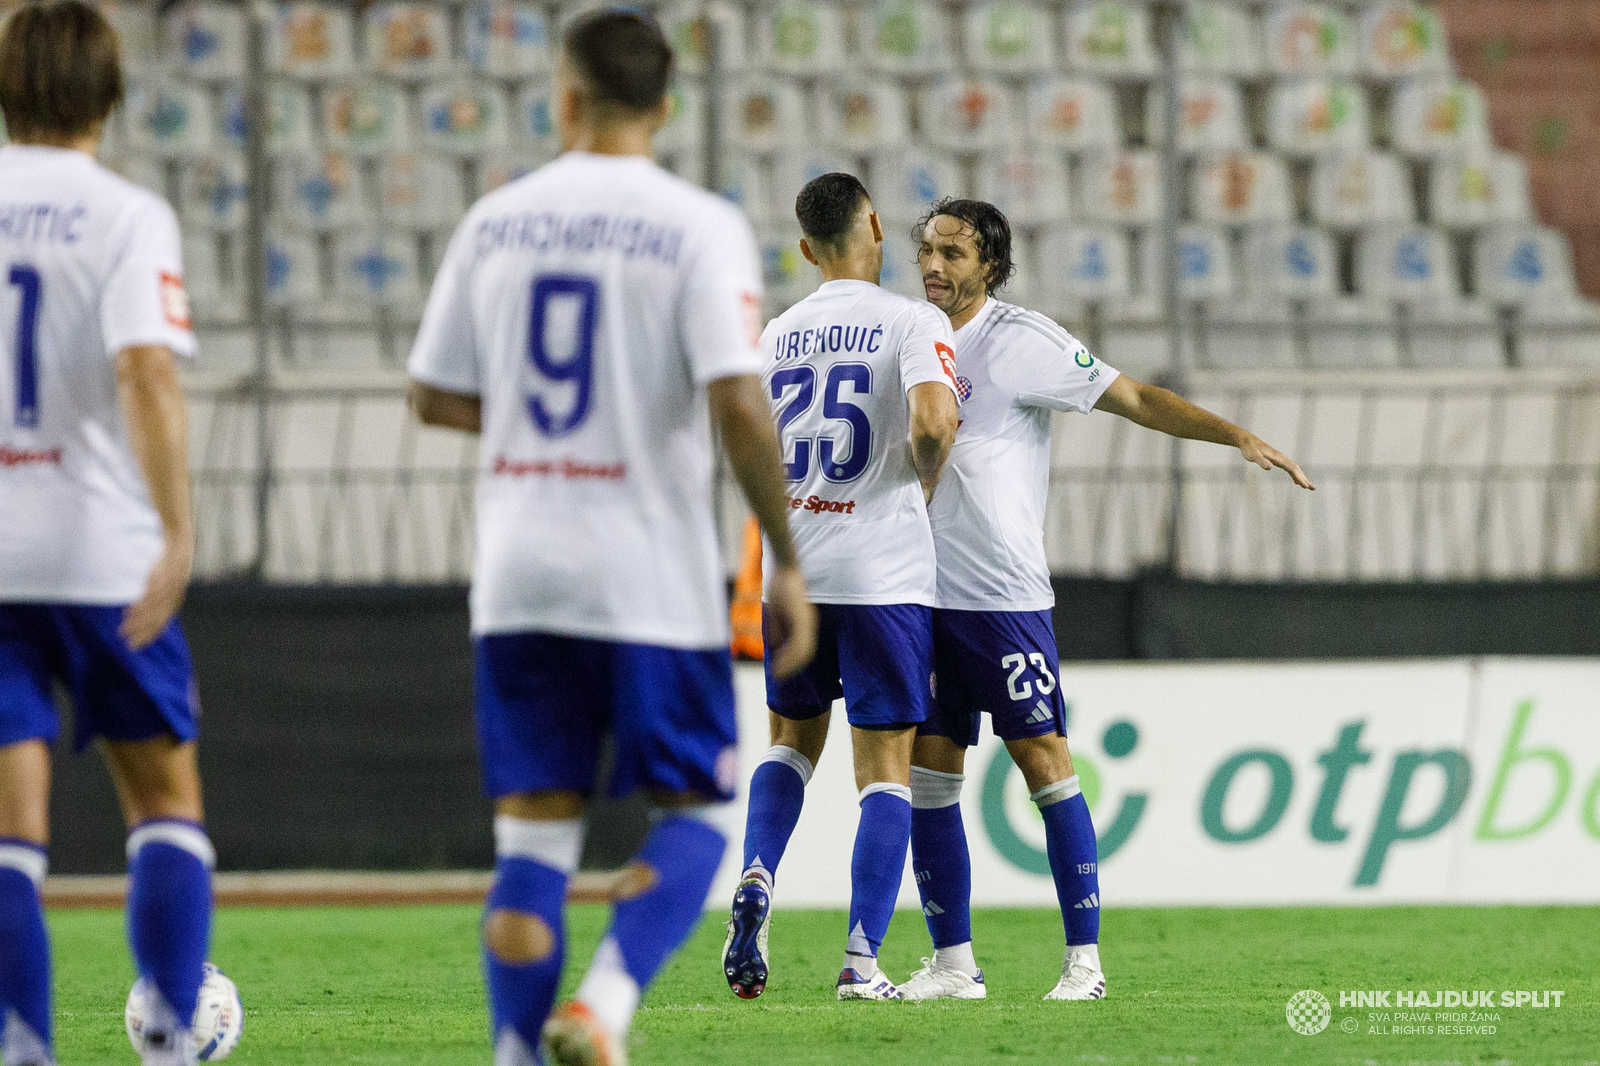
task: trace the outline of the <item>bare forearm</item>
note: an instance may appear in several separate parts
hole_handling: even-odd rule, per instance
[[[798,558],[788,526],[788,491],[783,479],[781,450],[775,427],[757,379],[740,377],[714,381],[709,388],[712,409],[726,454],[748,503],[767,537],[779,566],[793,567],[798,565]]]
[[[932,498],[951,448],[951,440],[937,436],[912,437],[911,445],[912,461],[922,487],[925,501]]]
[[[169,547],[192,551],[194,535],[191,491],[187,461],[187,421],[185,400],[172,353],[165,348],[141,347],[120,351],[117,361],[119,400],[131,447],[145,476],[152,504],[159,515]]]
[[[474,433],[481,432],[481,398],[448,391],[413,380],[410,387],[409,401],[414,414],[422,424]]]
[[[1129,381],[1130,388],[1120,390],[1116,388],[1124,379],[1119,379],[1096,406],[1121,415],[1144,427],[1173,436],[1236,447],[1248,437],[1247,432],[1240,427],[1166,389],[1151,385]]]

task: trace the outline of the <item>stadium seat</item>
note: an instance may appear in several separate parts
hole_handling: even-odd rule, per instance
[[[146,155],[130,153],[112,156],[102,153],[101,164],[125,179],[152,191],[164,199],[168,197],[166,166],[163,161]]]
[[[1152,44],[1149,9],[1145,4],[1126,0],[1076,0],[1066,11],[1065,41],[1067,50],[1066,65],[1076,71],[1105,75],[1112,78],[1140,79],[1154,75],[1158,66]]]
[[[555,126],[553,110],[552,87],[548,79],[533,79],[522,87],[513,100],[513,110],[510,117],[511,133],[513,144],[544,157],[552,158],[560,152],[559,136]]]
[[[365,220],[368,212],[360,194],[358,176],[352,159],[344,153],[328,153],[287,156],[274,160],[277,208],[287,222],[302,229],[325,230],[358,224]]]
[[[1251,227],[1245,235],[1244,254],[1246,288],[1252,298],[1270,300],[1312,300],[1333,297],[1337,286],[1333,243],[1325,233],[1308,227],[1278,224]]]
[[[918,299],[926,298],[917,259],[917,246],[905,226],[885,227],[884,233],[882,270],[880,276],[880,285],[891,291]]]
[[[783,146],[804,144],[811,139],[807,132],[814,130],[814,119],[809,115],[801,88],[792,80],[751,76],[737,81],[731,86],[724,113],[729,143],[745,151],[770,151]]]
[[[494,79],[517,80],[545,74],[551,66],[551,41],[543,7],[519,0],[478,0],[463,11],[464,54],[467,66],[477,74]]]
[[[310,80],[322,80],[348,76],[354,69],[353,28],[349,12],[331,4],[311,2],[279,3],[267,30],[267,69],[272,72]]]
[[[424,147],[437,152],[461,155],[472,155],[504,148],[508,142],[505,94],[499,86],[482,79],[462,79],[423,88],[420,99],[423,126],[422,141]]]
[[[1265,25],[1267,68],[1274,74],[1318,77],[1354,74],[1357,66],[1357,49],[1349,22],[1341,10],[1329,4],[1290,1],[1273,4],[1267,11]]]
[[[1486,107],[1481,91],[1469,81],[1435,77],[1410,78],[1399,83],[1392,104],[1392,141],[1397,150],[1409,155],[1425,157],[1482,150],[1491,146]]]
[[[1376,223],[1409,223],[1416,219],[1408,175],[1398,159],[1388,154],[1359,149],[1323,154],[1314,159],[1311,184],[1311,206],[1313,219],[1322,225],[1342,229],[1358,228]]]
[[[1225,75],[1240,78],[1254,77],[1261,71],[1263,50],[1257,26],[1247,11],[1233,3],[1203,0],[1187,4],[1187,15],[1179,41],[1179,69],[1189,73]]]
[[[660,7],[658,19],[674,50],[674,69],[681,74],[703,75],[708,71],[710,28],[704,14],[704,5],[694,0],[678,0]],[[742,7],[730,4],[725,10],[725,19],[722,23],[720,66],[724,72],[739,72],[746,68],[744,17]]]
[[[1076,151],[1112,150],[1121,147],[1122,139],[1115,117],[1116,106],[1110,90],[1103,82],[1083,77],[1042,77],[1033,80],[1027,92],[1027,137],[1041,144]]]
[[[822,133],[827,142],[849,152],[866,152],[879,147],[898,147],[908,142],[910,135],[909,99],[897,84],[886,79],[846,79],[830,80],[818,86],[822,101]]]
[[[947,155],[931,153],[916,146],[897,149],[884,149],[870,155],[870,168],[874,203],[885,223],[906,224],[920,217],[934,201],[963,193],[960,167]],[[780,203],[784,203],[780,189]]]
[[[1194,215],[1199,222],[1231,225],[1251,223],[1290,221],[1293,216],[1288,174],[1283,161],[1277,156],[1256,152],[1236,152],[1210,156],[1203,160],[1192,185]]]
[[[1438,231],[1418,226],[1375,225],[1361,232],[1356,247],[1356,287],[1367,301],[1400,308],[1409,342],[1409,366],[1424,368],[1451,366],[1489,368],[1503,365],[1496,319],[1489,307],[1462,299],[1455,277],[1454,254],[1447,238]]]
[[[395,78],[424,82],[450,75],[452,66],[451,37],[448,13],[445,9],[427,3],[381,3],[368,11],[366,18],[366,60],[371,69]]]
[[[860,174],[860,169],[847,158],[824,149],[800,148],[787,148],[776,153],[773,160],[772,195],[775,215],[787,223],[794,218],[793,211],[796,197],[807,182],[829,172],[846,172]],[[880,215],[886,214],[879,189],[873,189],[878,195],[875,205]]]
[[[1069,216],[1067,171],[1059,151],[1051,149],[1037,150],[1014,148],[1009,150],[988,153],[981,159],[977,171],[976,197],[997,205],[1012,223],[1025,225],[1061,221]]]
[[[1558,231],[1537,224],[1513,223],[1492,227],[1484,232],[1477,246],[1475,260],[1475,290],[1484,299],[1499,306],[1528,306],[1536,303],[1545,308],[1552,308],[1577,294],[1567,239]]]
[[[1346,79],[1298,78],[1279,81],[1270,95],[1268,129],[1270,146],[1291,156],[1306,156],[1334,150],[1359,150],[1369,146],[1370,136],[1365,93],[1356,82]]]
[[[1184,77],[1180,85],[1180,102],[1179,145],[1182,152],[1192,154],[1238,150],[1248,147],[1243,103],[1237,84],[1226,77]],[[1162,114],[1164,97],[1158,90],[1146,94],[1147,110],[1146,130],[1151,143],[1161,144],[1165,128]]]
[[[923,133],[932,145],[952,151],[969,151],[1002,146],[1016,139],[1009,93],[1003,84],[990,80],[946,76],[936,79],[924,93],[921,112]]]
[[[788,217],[786,212],[778,214],[768,179],[757,159],[745,153],[726,153],[720,162],[720,194],[742,209],[752,222],[758,224]]]
[[[754,14],[763,67],[773,72],[802,76],[814,76],[844,68],[844,13],[840,8],[817,0],[784,0],[771,8],[758,8]]]
[[[1162,196],[1159,157],[1152,151],[1141,150],[1088,154],[1081,160],[1073,216],[1087,220],[1132,225],[1157,223],[1161,215]]]
[[[1433,224],[1452,229],[1471,229],[1502,222],[1529,221],[1532,215],[1526,167],[1520,157],[1490,149],[1447,156],[1433,161],[1430,176],[1430,205]]]
[[[506,152],[491,153],[479,160],[477,171],[478,178],[477,195],[483,196],[532,172],[549,162],[549,158],[513,150]]]
[[[972,69],[986,73],[1021,74],[1046,73],[1054,67],[1053,44],[1055,35],[1049,8],[1015,0],[979,0],[966,6],[964,11],[966,58]]]
[[[404,318],[419,318],[424,296],[419,267],[417,243],[414,237],[398,237],[381,231],[343,231],[335,235],[333,245],[334,267],[334,296],[339,299],[392,308]]]
[[[143,78],[129,81],[126,94],[124,125],[128,146],[133,150],[163,156],[191,156],[204,154],[214,147],[218,125],[210,93],[197,84],[160,78]]]
[[[329,147],[335,150],[365,156],[410,150],[414,143],[405,95],[394,86],[381,80],[372,79],[324,87],[320,93],[323,135]]]
[[[421,153],[395,153],[382,157],[379,167],[379,191],[380,217],[384,223],[420,230],[438,230],[453,227],[469,207],[461,172],[454,160]]]
[[[800,234],[796,225],[759,227],[755,232],[761,256],[767,315],[774,316],[813,291],[820,282],[820,273],[804,259],[799,249]]]
[[[180,5],[168,13],[165,20],[167,51],[178,73],[186,77],[206,81],[225,81],[242,77],[245,71],[246,57],[246,27],[244,9],[241,5],[200,1]]]
[[[1421,75],[1447,75],[1450,71],[1450,58],[1443,21],[1433,7],[1408,0],[1384,0],[1369,4],[1361,14],[1361,55],[1363,71],[1374,78],[1394,78]]]
[[[101,0],[95,5],[116,33],[120,47],[122,63],[126,72],[139,74],[147,71],[159,61],[160,39],[157,28],[156,14],[152,6],[139,0]]]
[[[915,0],[877,0],[867,12],[863,24],[863,49],[869,67],[884,73],[917,76],[941,72],[950,68],[952,61],[945,13],[941,5]]]
[[[180,167],[179,204],[181,217],[185,223],[208,230],[237,231],[243,226],[248,210],[248,167],[246,159],[240,153],[220,153],[185,161]]]
[[[195,321],[206,324],[239,322],[243,315],[243,273],[237,254],[240,241],[220,241],[215,234],[207,232],[187,232],[182,237],[182,252],[186,287]],[[233,253],[225,263],[221,248],[225,243]]]
[[[313,305],[321,299],[321,271],[316,243],[313,239],[302,235],[277,231],[267,233],[264,248],[265,263],[264,267],[266,298],[269,308],[302,307]]]
[[[1396,331],[1395,313],[1392,306],[1351,297],[1311,300],[1307,306],[1307,363],[1312,369],[1331,370],[1374,369],[1394,369],[1400,365],[1400,354]]]
[[[316,147],[311,93],[303,86],[288,81],[275,79],[268,84],[266,97],[268,116],[266,147],[269,153],[278,154],[312,152]],[[235,87],[230,87],[224,94],[224,130],[230,143],[238,150],[245,150],[244,94]]]
[[[666,122],[655,138],[656,151],[664,154],[687,153],[699,153],[702,145],[705,114],[705,99],[699,83],[690,77],[677,77],[669,88],[669,108]],[[547,104],[545,112],[553,137],[554,133],[553,115],[549,112]],[[531,131],[533,115],[531,111],[525,117]],[[725,123],[732,123],[733,117],[725,113]],[[518,120],[519,133],[522,127],[522,120]]]
[[[1038,249],[1039,272],[1038,287],[1040,300],[1052,308],[1074,303],[1098,303],[1126,297],[1131,294],[1131,276],[1127,235],[1115,227],[1056,224],[1041,229]]]
[[[1231,251],[1225,234],[1215,227],[1190,225],[1181,227],[1178,234],[1179,276],[1180,296],[1186,300],[1220,301],[1230,299],[1236,289]],[[1147,288],[1153,292],[1160,290],[1159,268],[1162,256],[1148,255]]]

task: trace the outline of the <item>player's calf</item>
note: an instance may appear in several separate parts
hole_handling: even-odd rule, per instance
[[[31,841],[0,837],[0,1060],[8,1066],[52,1066],[54,1060],[51,1053],[52,1023],[49,943],[38,892],[47,868],[46,848]]]

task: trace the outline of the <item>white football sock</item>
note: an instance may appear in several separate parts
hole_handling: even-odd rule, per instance
[[[1095,970],[1100,970],[1101,967],[1097,944],[1068,946],[1068,957],[1075,956],[1086,965]]]
[[[600,943],[589,969],[579,987],[575,998],[589,1008],[609,1031],[620,1040],[625,1039],[641,997],[641,989],[626,969],[618,945],[608,934]]]
[[[979,971],[975,961],[972,945],[969,941],[964,943],[945,948],[936,949],[934,956],[934,966],[958,970],[975,979]]]
[[[197,1066],[197,1049],[188,1027],[179,1023],[176,1013],[151,981],[146,994],[144,1041],[140,1051],[142,1066]],[[159,1046],[152,1046],[150,1037],[155,1034],[165,1034],[165,1038]]]
[[[514,1028],[507,1026],[502,1032],[495,1047],[494,1066],[541,1066],[532,1051]]]
[[[52,1066],[54,1061],[44,1043],[30,1026],[26,1024],[16,1012],[3,1008],[4,1012],[4,1026],[3,1035],[0,1039],[0,1060],[7,1066],[26,1063],[30,1064],[37,1063],[43,1066]]]
[[[867,955],[862,955],[845,952],[842,969],[853,969],[864,978],[869,978],[878,971],[878,963],[875,957]]]

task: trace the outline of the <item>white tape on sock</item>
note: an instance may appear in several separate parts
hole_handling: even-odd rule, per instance
[[[899,796],[909,804],[913,800],[912,792],[910,786],[886,782],[874,782],[860,790],[858,802],[863,802],[870,796],[877,793],[889,793]]]
[[[718,803],[675,807],[651,807],[650,814],[653,823],[664,817],[675,816],[687,817],[700,821],[713,829],[726,839],[736,836],[742,809],[734,803]]]
[[[29,878],[37,888],[41,886],[47,872],[48,862],[46,850],[28,844],[8,842],[0,842],[0,866],[17,870]]]
[[[797,750],[783,745],[772,745],[764,755],[760,762],[777,762],[791,767],[799,774],[804,785],[808,785],[814,772],[813,763]]]
[[[914,809],[936,809],[950,806],[959,802],[964,780],[964,774],[953,774],[914,766],[911,770],[911,801]]]
[[[582,819],[533,820],[501,815],[494,820],[496,858],[517,858],[531,860],[570,876],[577,869],[583,840]]]
[[[1052,783],[1030,794],[1030,799],[1040,808],[1081,795],[1081,790],[1078,775],[1074,774],[1066,779]]]
[[[127,840],[126,858],[131,862],[142,848],[151,843],[160,843],[179,848],[198,858],[209,870],[215,866],[216,856],[214,848],[203,828],[192,822],[164,819],[155,819],[140,823],[130,833]]]

